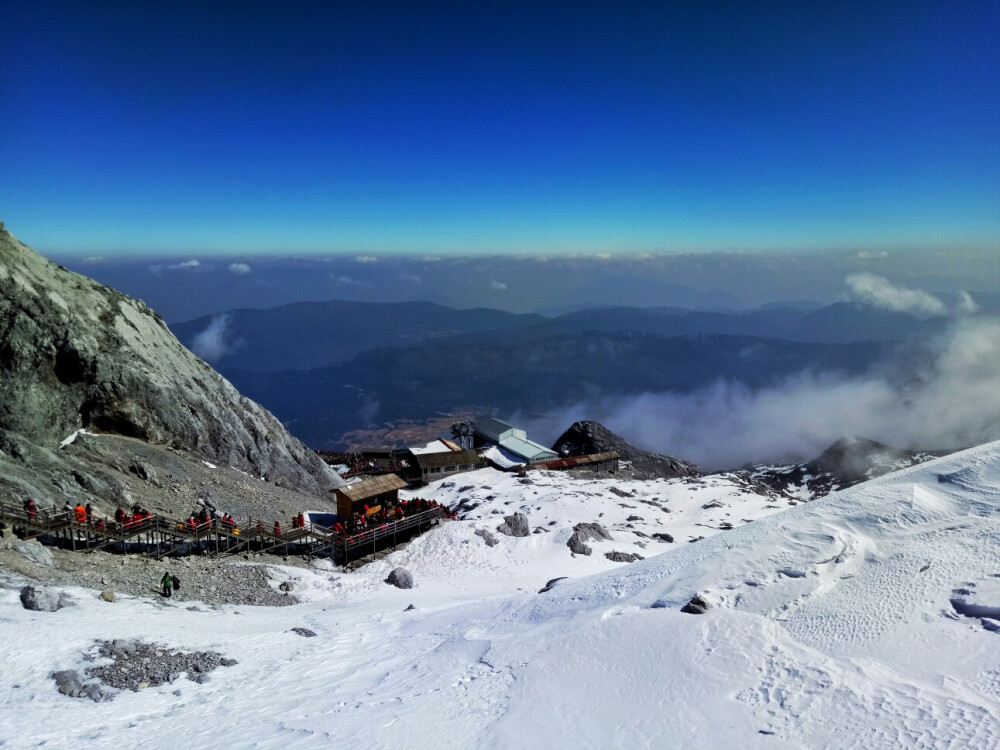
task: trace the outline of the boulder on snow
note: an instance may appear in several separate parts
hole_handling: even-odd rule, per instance
[[[627,553],[616,551],[608,552],[603,555],[608,559],[614,562],[621,562],[630,563],[644,559],[641,555],[634,553]]]
[[[680,612],[691,614],[704,614],[712,606],[699,595],[695,595],[681,608]]]
[[[482,538],[487,546],[490,547],[497,545],[499,543],[497,538],[487,529],[478,529],[473,533]]]
[[[70,598],[63,592],[57,590],[27,585],[20,589],[20,599],[24,608],[33,611],[54,612],[64,607],[72,605]]]
[[[101,600],[111,603],[115,601],[115,595],[113,591],[109,589],[106,589],[101,592],[100,597]]]
[[[556,577],[558,578],[551,579],[546,583],[544,587],[540,589],[538,593],[543,593],[547,592],[551,590],[557,585],[559,581],[566,580],[567,577]]]
[[[402,567],[397,567],[391,571],[385,582],[402,589],[413,589],[413,578],[411,573],[406,569]]]
[[[295,586],[294,581],[284,581],[279,585],[279,589],[284,592],[290,592],[294,590]]]
[[[581,523],[574,526],[574,531],[567,543],[567,545],[574,554],[591,555],[592,549],[584,543],[589,540],[612,540],[611,536],[600,524],[594,523]]]
[[[497,527],[498,532],[506,535],[516,537],[527,537],[530,533],[530,529],[527,518],[523,513],[517,512],[510,516],[506,516],[504,522]]]
[[[52,673],[51,677],[55,682],[60,693],[69,697],[78,698],[88,698],[96,702],[111,699],[112,695],[109,691],[102,689],[101,685],[95,682],[85,684],[79,673],[73,670],[65,670]]]
[[[294,627],[290,631],[304,637],[310,638],[311,637],[316,637],[316,633],[309,629],[302,627]]]

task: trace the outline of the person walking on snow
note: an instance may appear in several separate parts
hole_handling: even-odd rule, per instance
[[[165,572],[161,580],[162,592],[163,596],[167,598],[171,596],[173,580],[169,572]]]

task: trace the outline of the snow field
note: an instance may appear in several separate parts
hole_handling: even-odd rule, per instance
[[[1000,648],[1000,534],[1000,444],[991,444],[899,472],[777,514],[770,498],[743,491],[724,478],[692,491],[685,481],[613,484],[632,497],[611,494],[611,485],[533,473],[531,485],[482,471],[418,493],[445,502],[479,502],[465,521],[449,522],[375,563],[345,574],[323,562],[313,569],[273,568],[274,585],[290,579],[303,603],[285,608],[208,607],[123,597],[109,605],[89,590],[72,589],[77,606],[49,614],[24,611],[13,588],[0,589],[0,745],[14,747],[138,744],[148,747],[200,746],[321,748],[334,744],[378,748],[715,748],[996,748],[1000,742]],[[218,650],[240,664],[216,670],[203,686],[184,680],[96,704],[59,695],[48,673],[87,666],[81,658],[97,639],[138,638],[188,650]],[[595,521],[607,527],[615,541],[596,543],[591,557],[572,557],[564,541],[574,523]],[[548,532],[510,539],[493,531],[503,516],[521,508]],[[403,592],[381,582],[396,564],[412,570],[417,587]],[[681,614],[678,608],[697,592],[714,605],[702,616]],[[612,563],[602,556],[612,549],[649,556],[633,564]],[[492,548],[473,533],[478,526],[492,530],[501,542]],[[569,576],[544,594],[535,593],[548,578]],[[653,530],[674,534],[675,544],[653,542]],[[291,627],[310,627],[318,637],[302,639]],[[736,529],[717,533],[728,512]],[[689,545],[687,536],[713,536]]]

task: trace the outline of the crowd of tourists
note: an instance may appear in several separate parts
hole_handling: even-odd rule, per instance
[[[382,474],[402,471],[408,464],[395,456],[382,457],[376,458],[364,455],[360,453],[320,452],[320,456],[330,465],[346,467],[346,469],[339,469],[338,472],[344,479],[364,474]]]
[[[408,517],[439,507],[446,518],[457,519],[457,511],[452,511],[435,500],[414,498],[409,500],[397,500],[374,507],[365,506],[350,519],[338,518],[331,528],[337,535],[348,536],[380,528],[389,528],[390,524],[401,521]],[[98,531],[110,530],[119,532],[132,529],[152,517],[151,513],[137,504],[132,505],[131,512],[124,508],[116,508],[113,520],[96,516],[92,504],[66,502],[62,510],[78,524],[91,526]],[[197,534],[219,529],[236,535],[240,533],[234,517],[228,513],[219,514],[213,509],[202,507],[191,512],[188,518],[177,527]],[[308,522],[305,512],[300,512],[292,518],[291,527],[293,531],[305,528]],[[30,521],[34,520],[37,513],[36,503],[30,499],[24,501],[23,507]],[[271,530],[274,536],[281,538],[284,534],[280,521],[276,520]],[[259,532],[264,530],[263,522],[257,522],[254,530]]]

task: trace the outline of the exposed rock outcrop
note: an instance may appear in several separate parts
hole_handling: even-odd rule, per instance
[[[527,517],[523,514],[519,512],[506,517],[503,523],[498,526],[497,530],[504,535],[516,537],[527,537],[530,533],[530,528]]]
[[[636,553],[628,553],[617,551],[614,551],[605,553],[605,558],[611,561],[629,563],[639,561],[644,559],[642,556]]]
[[[768,466],[752,470],[750,476],[771,488],[785,491],[806,489],[812,500],[882,475],[930,460],[945,452],[900,449],[863,437],[851,437],[837,440],[815,459],[805,463],[782,466]]]
[[[707,602],[704,598],[699,595],[694,595],[685,605],[681,607],[681,612],[691,614],[704,614],[707,610],[711,608],[711,604]]]
[[[291,436],[271,413],[244,397],[210,367],[181,346],[158,315],[145,304],[48,261],[17,240],[0,225],[0,450],[15,459],[26,451],[23,441],[53,452],[78,429],[121,435],[191,453],[213,463],[225,465],[300,490],[320,493],[342,482],[315,454]],[[78,472],[77,482],[91,493],[107,496],[113,490],[98,476]],[[155,472],[137,465],[128,468],[143,482],[157,481]]]
[[[600,541],[603,540],[612,540],[611,536],[600,524],[594,523],[581,523],[574,526],[574,531],[566,544],[573,553],[588,556],[592,554],[592,548],[585,543],[590,540]]]
[[[398,567],[391,571],[385,582],[401,589],[412,589],[414,583],[412,574],[406,568]]]
[[[578,456],[613,451],[618,453],[620,461],[619,472],[636,479],[687,477],[699,476],[700,472],[693,463],[641,450],[635,447],[599,423],[591,421],[578,421],[563,433],[551,447],[563,457]]]
[[[483,539],[485,543],[489,548],[497,545],[499,541],[488,529],[477,529],[474,533]]]

